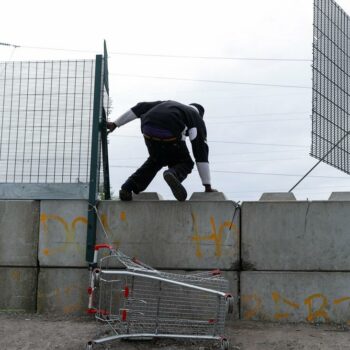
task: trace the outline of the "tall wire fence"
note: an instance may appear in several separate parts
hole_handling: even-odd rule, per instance
[[[312,140],[311,155],[320,160],[350,174],[349,149],[350,142],[349,137],[349,128],[350,86],[350,18],[339,6],[334,0],[314,0],[314,30],[313,53],[313,95],[312,118]]]
[[[94,90],[95,60],[81,60],[77,61],[8,62],[0,63],[0,183],[89,183],[91,132]]]

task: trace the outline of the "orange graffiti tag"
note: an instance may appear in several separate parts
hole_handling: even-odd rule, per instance
[[[211,232],[209,235],[201,236],[199,233],[196,215],[193,213],[191,213],[194,226],[194,236],[192,236],[192,239],[195,243],[196,255],[199,259],[203,257],[201,246],[202,241],[215,241],[215,256],[219,258],[222,254],[222,244],[223,232],[226,227],[231,231],[232,229],[236,231],[238,230],[235,224],[229,221],[225,221],[225,222],[219,225],[219,230],[217,231],[215,220],[213,216],[210,217]]]
[[[241,298],[242,305],[243,304],[246,308],[247,304],[249,304],[253,302],[255,303],[254,307],[243,312],[243,319],[249,320],[256,316],[260,310],[262,305],[262,301],[260,297],[255,294],[251,294],[253,295],[243,295]]]
[[[277,292],[272,292],[272,298],[275,303],[276,311],[275,315],[274,313],[274,318],[278,320],[284,319],[289,317],[291,315],[288,313],[282,313],[281,311],[281,307],[280,303],[281,301],[285,304],[295,309],[297,309],[301,306],[297,303],[295,303],[283,297]]]
[[[75,243],[76,227],[78,223],[87,224],[87,218],[85,217],[79,216],[73,219],[73,220],[69,225],[65,219],[57,215],[51,214],[42,213],[40,217],[40,222],[43,228],[43,231],[46,236],[49,232],[49,221],[55,221],[61,224],[63,228],[65,235],[65,240],[63,245],[59,247],[48,249],[50,248],[44,248],[42,252],[44,255],[48,256],[53,254],[62,252],[66,250],[67,246],[66,244],[70,244]],[[74,245],[76,249],[80,249],[80,245]]]
[[[112,236],[112,232],[110,227],[109,224],[108,216],[105,214],[101,214],[101,221],[103,228],[103,229],[108,236],[110,237]],[[120,214],[120,219],[121,221],[125,221],[126,219],[126,214],[123,210]],[[111,242],[115,248],[116,247],[118,250],[120,247],[120,241],[118,240],[116,241]]]
[[[307,321],[311,322],[318,318],[324,318],[328,322],[329,318],[327,311],[325,309],[328,305],[328,301],[326,297],[319,293],[318,294],[314,294],[310,296],[304,300],[304,304],[307,305],[308,311]],[[314,301],[318,299],[320,299],[322,303],[318,310],[313,311],[314,305]]]
[[[125,211],[121,211],[120,214],[120,220],[122,221],[126,221],[126,215]]]

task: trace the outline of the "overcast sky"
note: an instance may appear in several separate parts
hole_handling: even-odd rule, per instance
[[[259,199],[263,192],[287,192],[317,161],[309,156],[311,141],[311,100],[312,20],[313,0],[164,0],[36,1],[11,0],[2,3],[0,27],[0,41],[21,46],[16,49],[0,46],[0,60],[38,60],[92,58],[101,51],[106,38],[109,52],[110,92],[113,102],[112,120],[138,102],[171,99],[185,103],[200,102],[206,109],[205,120],[207,124],[213,187],[225,193],[228,198],[238,201]],[[145,161],[147,154],[137,120],[115,131],[111,136],[109,145],[112,187],[116,191],[129,175]],[[322,163],[294,192],[297,199],[327,199],[332,191],[350,191],[350,176]],[[160,173],[147,190],[160,192],[165,198],[173,198]],[[189,193],[203,190],[197,171],[194,171],[184,183]],[[209,59],[208,57],[297,59],[296,61],[264,60]],[[339,0],[338,4],[350,14],[350,0]],[[198,56],[207,58],[160,57],[162,56]],[[142,55],[126,55],[133,52]]]

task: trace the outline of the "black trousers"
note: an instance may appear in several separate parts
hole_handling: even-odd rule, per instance
[[[194,163],[190,155],[187,147],[185,141],[175,141],[173,142],[157,141],[145,138],[145,142],[149,153],[149,157],[146,161],[136,172],[132,174],[122,186],[123,189],[137,193],[144,191],[148,186],[162,167],[167,166],[174,174],[181,183],[193,169]]]

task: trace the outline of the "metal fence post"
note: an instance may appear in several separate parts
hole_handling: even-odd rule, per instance
[[[100,126],[101,102],[102,64],[102,55],[96,55],[95,72],[94,97],[93,112],[93,119],[91,141],[91,152],[90,173],[89,196],[88,222],[86,248],[86,259],[89,263],[93,261],[94,248],[96,241],[96,227],[97,219],[95,209],[97,201],[99,170],[99,132]]]
[[[102,116],[101,140],[102,152],[103,171],[104,179],[104,183],[103,181],[104,187],[103,189],[104,193],[104,200],[110,200],[111,198],[110,187],[109,166],[108,150],[107,135],[107,127],[106,129],[107,116],[109,105],[104,106]],[[107,50],[106,41],[104,41],[104,58],[103,81],[104,87],[109,97],[109,82],[108,61],[108,55]]]

